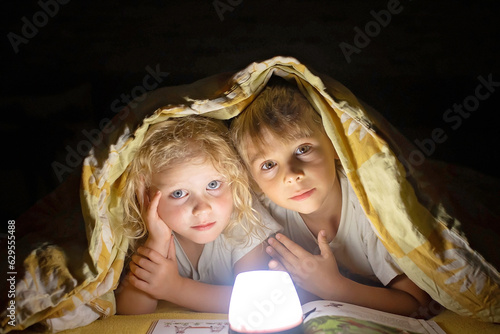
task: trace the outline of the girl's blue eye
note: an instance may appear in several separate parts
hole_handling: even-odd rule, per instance
[[[182,198],[182,197],[186,196],[186,192],[183,190],[179,189],[177,190],[176,190],[171,193],[171,197],[175,198],[176,199]]]
[[[262,164],[261,169],[264,170],[269,170],[273,168],[276,164],[275,162],[271,161],[266,161]]]
[[[300,155],[307,153],[311,149],[311,145],[302,145],[300,146],[296,149],[295,154]]]
[[[210,184],[207,185],[207,189],[212,190],[218,189],[221,185],[221,182],[216,180],[214,180],[208,183]]]

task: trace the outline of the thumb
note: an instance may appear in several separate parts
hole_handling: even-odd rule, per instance
[[[318,234],[318,243],[322,258],[323,257],[329,257],[332,253],[332,252],[327,239],[326,236],[326,231],[324,230],[320,230]]]

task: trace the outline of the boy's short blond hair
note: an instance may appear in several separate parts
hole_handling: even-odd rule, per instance
[[[126,171],[127,181],[125,185],[122,203],[125,215],[123,224],[126,234],[130,239],[131,250],[135,250],[138,238],[143,240],[147,235],[146,225],[142,217],[146,209],[144,205],[144,194],[150,187],[153,174],[163,172],[201,158],[212,163],[215,169],[225,177],[231,188],[233,198],[234,208],[231,220],[223,233],[238,244],[249,240],[248,236],[254,232],[257,225],[262,226],[252,205],[252,197],[249,186],[247,173],[235,149],[230,140],[227,126],[221,121],[206,117],[193,115],[169,120],[156,124],[150,127],[143,142]],[[246,235],[234,236],[231,232],[237,224],[246,231]]]
[[[324,131],[322,124],[321,116],[317,113],[305,97],[296,86],[280,78],[271,79],[266,87],[246,109],[231,122],[231,136],[234,144],[238,152],[247,166],[249,162],[249,158],[246,151],[247,144],[250,140],[260,152],[264,147],[270,144],[264,142],[262,138],[264,133],[269,133],[285,142],[293,140],[300,137],[307,137],[318,131]]]

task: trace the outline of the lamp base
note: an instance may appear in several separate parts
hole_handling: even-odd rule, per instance
[[[304,330],[303,325],[302,323],[297,326],[283,331],[265,331],[259,332],[257,333],[276,334],[304,334]],[[254,333],[252,332],[240,332],[233,330],[230,327],[229,332],[229,334],[245,334]]]

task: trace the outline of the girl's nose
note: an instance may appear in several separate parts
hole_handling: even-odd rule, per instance
[[[211,206],[208,200],[204,199],[198,199],[196,203],[193,208],[193,215],[197,216],[209,213],[211,210]]]

